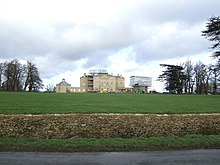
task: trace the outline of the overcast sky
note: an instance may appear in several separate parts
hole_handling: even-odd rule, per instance
[[[185,62],[188,58],[194,62],[201,61],[207,64],[216,62],[209,57],[212,52],[208,49],[212,44],[200,35],[210,17],[220,15],[220,4],[219,0],[0,0],[0,62],[13,60],[14,59],[31,61],[36,64],[39,69],[41,77],[46,85],[50,83],[55,85],[65,78],[67,82],[75,86],[80,86],[80,76],[92,69],[107,69],[109,73],[113,73],[114,75],[121,74],[125,77],[126,81],[125,85],[129,87],[129,78],[134,75],[139,76],[149,76],[153,78],[153,88],[161,92],[162,88],[161,83],[155,81],[162,72],[159,63],[179,64]]]

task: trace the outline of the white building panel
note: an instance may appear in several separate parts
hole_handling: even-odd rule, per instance
[[[152,78],[150,77],[136,76],[131,76],[130,79],[130,86],[146,86],[151,87],[152,83]]]

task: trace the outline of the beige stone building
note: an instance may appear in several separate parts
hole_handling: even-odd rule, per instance
[[[76,93],[83,92],[83,89],[80,87],[72,87],[71,84],[67,83],[64,78],[62,81],[63,82],[61,82],[58,84],[56,84],[56,93]]]
[[[123,91],[121,90],[125,88],[125,78],[120,75],[115,76],[113,75],[108,74],[106,70],[94,70],[89,72],[91,73],[87,75],[85,73],[80,79],[80,85],[81,89],[85,92],[118,92]]]
[[[56,93],[67,93],[71,92],[71,84],[68,84],[65,80],[64,78],[59,84],[56,84]]]
[[[120,75],[115,76],[112,74],[108,74],[107,70],[93,70],[88,73],[90,74],[85,74],[81,77],[80,78],[80,87],[73,87],[63,79],[59,84],[56,84],[56,92],[59,93],[69,93],[90,92],[102,92],[100,93],[109,92],[114,92],[119,93],[117,92],[134,93],[148,93],[148,87],[151,87],[152,82],[152,78],[150,77],[136,76],[131,76],[130,79],[130,87],[125,88],[125,78]]]
[[[80,87],[73,87],[63,79],[59,84],[56,84],[56,93],[69,93],[88,92],[120,92],[124,90],[125,88],[125,78],[120,75],[115,76],[113,75],[108,74],[107,71],[103,70],[97,70],[95,71],[93,70],[87,75],[88,74],[84,74],[81,78],[80,76]]]

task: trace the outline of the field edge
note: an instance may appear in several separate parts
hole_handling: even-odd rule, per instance
[[[48,139],[26,138],[2,137],[0,137],[0,152],[7,152],[11,151],[22,152],[90,152],[94,151],[99,152],[134,151],[145,151],[168,150],[176,150],[199,149],[220,149],[220,135],[187,135],[182,137],[149,137],[127,138],[90,138],[68,139]]]

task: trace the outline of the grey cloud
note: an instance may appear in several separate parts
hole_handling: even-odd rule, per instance
[[[81,26],[80,28],[84,34],[82,37],[78,38],[74,38],[74,34],[69,40],[69,41],[62,43],[63,45],[58,51],[59,54],[62,54],[62,57],[67,59],[74,60],[76,56],[82,57],[86,57],[90,60],[88,60],[88,65],[84,65],[87,66],[91,66],[91,64],[95,64],[95,62],[102,60],[102,63],[105,59],[105,58],[124,47],[126,47],[136,43],[144,39],[144,35],[140,34],[140,29],[136,29],[136,27],[134,27],[127,22],[120,22],[120,23],[107,26],[103,27],[92,26],[90,25],[88,29],[87,26]],[[71,34],[76,29],[72,28],[74,29],[70,29],[69,33]]]
[[[162,60],[170,58],[175,58],[179,57],[190,56],[192,55],[206,52],[208,49],[208,41],[204,39],[201,35],[200,26],[197,26],[199,27],[188,29],[183,29],[179,30],[175,33],[172,35],[164,37],[158,34],[158,36],[155,32],[151,37],[136,45],[134,45],[134,49],[137,54],[137,58],[136,60],[141,63],[143,63],[147,61],[156,60]],[[151,39],[155,37],[157,39]]]
[[[54,76],[54,74],[49,74],[50,70],[53,70],[53,73],[58,73],[68,69],[74,70],[77,66],[74,62],[83,59],[87,59],[87,62],[81,66],[87,68],[97,65],[101,67],[108,67],[108,63],[107,58],[122,49],[128,47],[132,47],[137,56],[135,60],[139,63],[144,63],[151,60],[156,60],[186,56],[203,52],[208,49],[208,42],[200,36],[205,21],[210,17],[214,15],[220,15],[218,0],[200,1],[202,0],[182,0],[176,1],[172,0],[160,1],[159,0],[149,1],[135,1],[133,6],[128,7],[127,11],[123,11],[114,19],[103,25],[98,25],[94,23],[84,24],[79,24],[70,21],[54,20],[46,22],[38,22],[31,24],[27,22],[14,22],[0,17],[0,58],[6,58],[10,59],[15,58],[21,58],[25,60],[34,60],[39,61],[39,65],[43,68],[40,72],[45,73],[44,77]],[[156,31],[166,23],[178,23],[177,33],[167,37],[162,36]],[[55,66],[58,62],[59,66]]]
[[[214,15],[218,15],[220,14],[219,9],[220,5],[218,1],[219,0],[200,1],[202,0],[177,0],[179,1],[171,0],[162,1],[160,0],[155,0],[151,1],[141,1],[142,3],[135,6],[134,9],[131,9],[132,12],[130,13],[129,17],[134,17],[141,20],[145,19],[151,23],[156,23],[154,24],[169,22],[173,22],[182,21],[189,24],[192,24],[200,22],[206,21],[208,17],[210,17]]]
[[[1,57],[13,58],[14,57],[22,58],[31,56],[32,55],[39,55],[43,53],[46,54],[51,52],[51,46],[49,43],[49,39],[47,39],[43,34],[39,32],[37,28],[30,28],[27,26],[22,24],[2,21],[0,19],[0,51]]]

